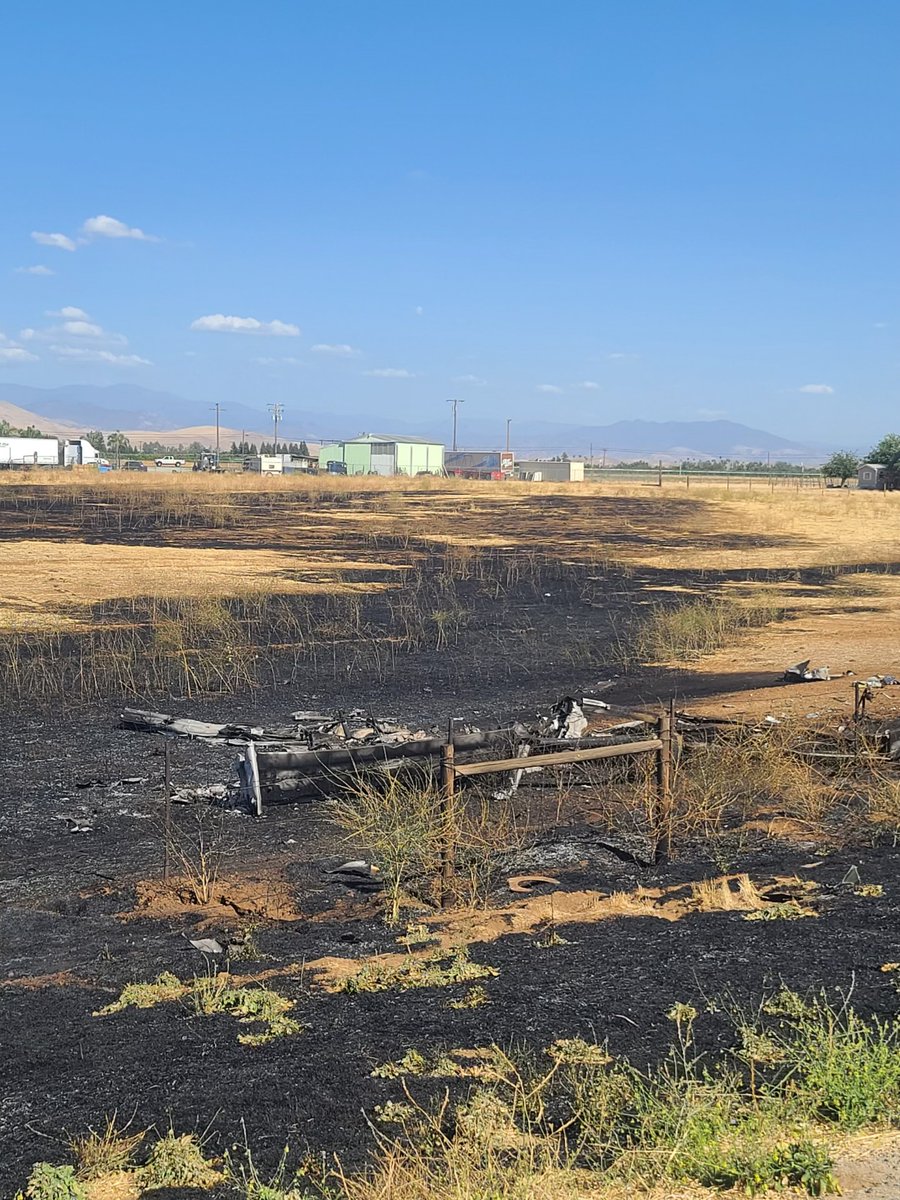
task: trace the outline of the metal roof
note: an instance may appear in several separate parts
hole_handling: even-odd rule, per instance
[[[429,445],[441,445],[442,443],[428,439],[405,435],[381,434],[363,433],[352,439],[344,439],[341,444],[382,443],[407,443]]]

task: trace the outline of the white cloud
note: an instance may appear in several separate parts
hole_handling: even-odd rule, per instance
[[[833,394],[835,390],[832,386],[825,384],[807,384],[800,387],[799,390],[802,393],[824,395]]]
[[[89,314],[82,309],[74,306],[66,306],[58,310],[47,310],[46,316],[74,320],[89,320]]]
[[[424,313],[424,309],[422,305],[417,305],[415,309],[415,314],[418,316],[422,316]]]
[[[365,371],[362,374],[373,377],[396,379],[407,379],[415,377],[415,373],[403,368],[377,368]]]
[[[218,314],[211,314],[199,318],[193,321],[190,328],[195,331],[295,337],[301,334],[298,326],[278,320],[263,322],[255,318]]]
[[[544,383],[546,384],[538,384],[536,390],[541,392],[551,394],[561,394],[563,390],[562,388],[556,385]]]
[[[0,366],[11,366],[38,361],[37,356],[24,348],[13,345],[0,347]]]
[[[305,365],[302,360],[294,356],[278,356],[274,357],[258,357],[252,360],[255,364],[266,366],[280,365],[299,366]]]
[[[75,361],[90,362],[100,362],[122,366],[129,366],[152,365],[149,360],[134,354],[117,354],[107,350],[59,345],[54,345],[49,348],[58,357]]]
[[[62,329],[65,333],[76,336],[101,337],[106,336],[102,327],[92,322],[83,320],[68,320],[63,323]]]
[[[487,380],[472,374],[467,374],[455,377],[453,381],[460,384],[478,387],[486,386]]]
[[[157,237],[147,234],[139,228],[131,227],[120,221],[107,215],[99,215],[87,219],[82,226],[81,232],[85,238],[102,237],[116,239],[130,239],[144,241],[160,241]]]
[[[621,352],[613,352],[606,355],[607,359],[612,360],[634,360],[639,357],[637,354]]]
[[[355,357],[360,354],[360,350],[348,344],[324,344],[320,343],[311,346],[311,352],[336,357]]]
[[[576,385],[579,389],[592,391],[601,389],[599,383],[591,380],[583,380]]]
[[[32,239],[37,243],[44,246],[60,248],[73,253],[76,249],[76,243],[66,235],[59,233],[49,233],[37,231],[33,231],[31,234]]]
[[[41,264],[15,268],[15,273],[37,276],[51,276],[55,274],[53,270]]]
[[[81,309],[73,306],[66,306],[60,310],[47,312],[47,316],[65,318],[61,325],[42,329],[27,328],[22,330],[19,336],[24,340],[50,341],[69,336],[80,338],[86,337],[103,339],[110,343],[121,345],[127,344],[127,339],[124,335],[107,331],[102,326],[91,320],[88,313]]]
[[[888,323],[883,321],[879,321],[874,323],[874,328],[878,329],[882,329],[886,328]]]

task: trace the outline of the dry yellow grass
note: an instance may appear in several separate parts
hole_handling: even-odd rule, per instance
[[[0,627],[24,630],[77,627],[77,617],[58,611],[108,600],[145,596],[173,597],[244,596],[256,590],[289,594],[344,593],[379,590],[387,584],[345,580],[341,576],[393,568],[377,559],[367,563],[312,552],[192,548],[22,540],[7,543],[2,550],[3,570],[0,579]]]
[[[0,473],[0,520],[7,527],[0,592],[0,625],[40,626],[48,613],[70,605],[141,594],[230,596],[255,585],[287,591],[353,590],[352,575],[368,568],[402,567],[419,559],[429,545],[466,557],[480,547],[505,548],[512,558],[542,555],[602,569],[612,564],[698,571],[873,567],[900,563],[900,538],[894,532],[900,495],[786,486],[725,489],[693,482],[689,490],[673,480],[660,488],[638,483],[559,484],[485,483],[424,477],[413,479],[175,475],[20,474]],[[774,580],[768,590],[789,591],[791,607],[809,609],[811,619],[821,623],[822,589],[816,588],[798,596],[794,587]],[[897,584],[867,576],[874,593],[869,604],[889,621]],[[833,589],[842,602],[826,604],[837,615],[851,604],[855,576]],[[792,657],[789,645],[797,622],[779,625],[778,659]],[[154,545],[119,544],[118,532],[132,528],[147,532]],[[87,545],[80,539],[106,532],[109,543]],[[228,530],[227,549],[211,549],[223,530]],[[744,586],[737,597],[751,603],[754,588]]]

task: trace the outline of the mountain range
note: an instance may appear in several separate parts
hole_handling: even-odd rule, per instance
[[[729,420],[664,421],[622,420],[606,425],[572,424],[550,420],[521,418],[512,421],[512,447],[519,454],[604,454],[610,462],[633,458],[719,457],[745,459],[772,456],[788,460],[815,457],[822,447],[813,447]],[[127,432],[132,441],[211,442],[215,436],[211,405],[131,384],[96,385],[76,384],[47,389],[18,384],[4,384],[0,386],[0,417],[17,426],[35,425],[48,433],[64,436],[93,429]],[[437,419],[402,420],[385,413],[328,413],[324,410],[287,410],[279,427],[280,437],[314,443],[356,436],[363,431],[405,434],[449,442],[446,414]],[[256,442],[271,437],[271,425],[265,408],[229,403],[222,406],[221,442],[227,444],[243,435]],[[496,449],[504,444],[506,428],[503,418],[481,418],[461,412],[458,441],[462,448]]]

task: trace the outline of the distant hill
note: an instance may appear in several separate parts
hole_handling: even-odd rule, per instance
[[[633,459],[731,458],[740,459],[762,458],[805,459],[832,449],[793,441],[731,420],[671,421],[622,420],[607,425],[571,424],[543,419],[513,419],[512,448],[521,455],[592,454],[597,458],[605,451],[609,462]],[[153,441],[186,444],[195,440],[211,442],[215,437],[210,405],[128,383],[103,386],[80,384],[48,389],[0,382],[0,416],[17,425],[33,424],[48,432],[64,434],[96,428],[105,432],[120,429],[134,442]],[[315,410],[287,409],[279,434],[286,439],[321,443],[379,429],[448,442],[449,422],[444,412],[426,420],[403,419],[380,411],[336,413],[325,407]],[[226,401],[223,405],[222,443],[228,445],[246,431],[248,441],[268,439],[271,426],[263,404],[256,408]],[[504,446],[505,419],[480,417],[464,409],[460,412],[459,443],[463,448],[493,449]]]
[[[39,428],[45,433],[54,436],[70,436],[75,434],[79,431],[79,427],[71,423],[63,421],[58,421],[36,413],[12,403],[0,400],[0,421],[6,421],[14,427],[25,428],[32,426]]]

